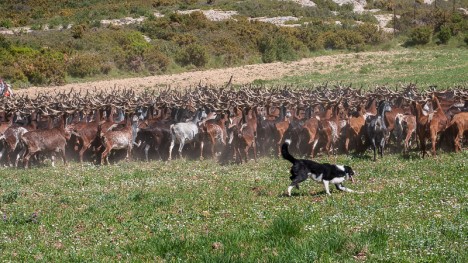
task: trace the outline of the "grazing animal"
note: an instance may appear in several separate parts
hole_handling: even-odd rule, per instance
[[[429,125],[430,121],[429,118],[433,116],[425,114],[424,113],[423,108],[419,102],[412,100],[411,99],[412,113],[413,111],[416,118],[416,131],[419,141],[420,151],[423,159],[425,157],[426,153],[426,140],[429,136]]]
[[[359,152],[363,150],[362,137],[366,136],[365,135],[365,120],[370,114],[367,113],[363,105],[358,105],[357,110],[354,114],[351,114],[348,118],[348,123],[346,128],[345,147],[345,152],[349,155],[349,144],[351,140],[355,145],[355,150]]]
[[[242,111],[242,116],[240,120],[231,120],[232,124],[229,125],[230,135],[229,144],[233,144],[234,148],[234,151],[236,155],[236,159],[239,158],[241,163],[243,158],[247,164],[248,160],[249,151],[252,147],[255,162],[257,162],[257,147],[255,137],[256,139],[257,122],[256,109],[247,108],[245,111]]]
[[[9,166],[12,166],[11,159],[11,154],[17,150],[18,148],[19,152],[17,154],[15,161],[15,167],[18,167],[18,163],[20,158],[24,153],[25,152],[24,145],[21,144],[21,139],[22,135],[29,131],[25,128],[20,126],[15,125],[8,128],[2,136],[0,136],[1,140],[4,140],[5,144],[5,146],[0,153],[0,160],[2,157],[6,149],[7,162]]]
[[[209,142],[211,153],[212,158],[215,158],[215,146],[219,145],[226,146],[227,137],[227,133],[226,129],[225,124],[228,120],[228,115],[224,113],[218,118],[216,112],[211,112],[206,118],[210,120],[203,121],[199,123],[202,129],[203,138],[202,140],[203,144],[205,140]]]
[[[376,161],[376,149],[377,149],[382,159],[383,155],[383,152],[388,131],[385,122],[385,112],[391,111],[391,107],[388,101],[380,101],[378,109],[376,116],[370,116],[366,119],[367,131],[367,135],[372,145],[374,156],[373,160]]]
[[[429,130],[432,147],[432,155],[436,157],[436,148],[437,136],[445,131],[446,128],[448,127],[449,121],[443,110],[443,109],[437,97],[433,94],[432,97],[432,104],[435,105],[434,110],[432,117],[433,118],[429,118]]]
[[[207,117],[207,115],[204,109],[199,109],[195,114],[195,116],[190,120],[186,122],[182,122],[170,125],[171,143],[169,149],[169,155],[168,160],[172,160],[172,150],[176,142],[176,140],[179,145],[179,150],[178,148],[179,155],[182,159],[182,151],[184,147],[185,143],[195,142],[200,140],[199,136],[200,132],[198,124],[201,120]]]
[[[104,147],[104,150],[101,156],[101,164],[109,164],[108,156],[112,149],[113,150],[126,149],[126,160],[129,160],[131,157],[133,146],[135,145],[139,146],[135,141],[138,131],[138,121],[139,119],[137,115],[130,116],[132,117],[127,117],[126,124],[123,128],[117,130],[113,130],[119,125],[115,124],[108,128],[103,130],[100,127],[98,134],[101,139],[102,143]]]
[[[24,144],[26,148],[26,151],[23,158],[24,166],[27,169],[29,166],[29,159],[36,154],[40,152],[60,152],[62,159],[65,165],[67,162],[65,152],[66,141],[70,138],[71,134],[69,130],[65,128],[65,124],[66,116],[60,117],[60,122],[57,127],[50,129],[40,129],[26,132],[22,135],[21,140]],[[56,156],[52,155],[52,166],[55,167],[55,157]]]
[[[336,188],[341,191],[354,192],[354,191],[343,186],[343,182],[348,179],[354,182],[353,178],[354,172],[350,166],[336,165],[325,163],[319,163],[311,160],[301,159],[296,159],[289,153],[288,148],[291,140],[286,140],[281,149],[281,153],[283,158],[289,161],[293,164],[290,171],[291,175],[290,178],[292,182],[291,183],[287,190],[289,196],[291,196],[291,192],[294,187],[299,188],[299,184],[310,177],[314,181],[323,183],[326,193],[330,196],[329,183],[335,184]]]
[[[468,131],[468,112],[460,112],[454,116],[449,126],[449,127],[453,127],[456,131],[456,136],[454,137],[455,151],[456,152],[458,152],[462,150],[462,142],[463,134]]]
[[[410,140],[413,134],[415,134],[416,130],[416,125],[417,125],[415,116],[410,114],[405,114],[405,115],[398,113],[395,118],[395,123],[393,133],[396,139],[397,143],[401,142],[402,140],[404,143],[404,153],[406,154],[408,151],[410,144]]]

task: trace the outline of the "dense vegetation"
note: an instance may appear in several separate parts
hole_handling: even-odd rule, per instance
[[[0,2],[0,11],[4,14],[0,20],[0,26],[9,27],[30,25],[34,30],[32,34],[0,35],[0,70],[2,77],[16,84],[15,87],[62,84],[73,79],[112,77],[133,75],[137,76],[185,71],[197,68],[212,68],[254,63],[295,60],[323,50],[360,51],[371,49],[392,48],[395,42],[388,42],[393,36],[378,30],[375,17],[369,13],[355,14],[349,5],[340,6],[331,1],[314,1],[318,7],[302,7],[293,2],[275,1],[204,1],[188,0],[120,1],[114,0],[60,1],[44,0],[17,1],[9,0]],[[390,5],[385,1],[368,1],[368,8],[380,8],[382,13],[396,12],[399,18],[393,22],[398,33],[395,37],[401,39],[406,46],[439,45],[466,46],[468,25],[466,17],[454,9],[451,2],[441,1],[436,7],[422,4],[407,5],[406,1],[397,1],[398,5]],[[183,15],[174,11],[194,8],[209,9],[236,10],[239,14],[232,20],[214,22],[209,20],[200,12]],[[248,17],[289,15],[299,17],[303,27],[278,27],[268,23],[249,21]],[[129,26],[102,26],[100,19],[122,18],[126,16],[148,17],[143,23]],[[467,1],[453,1],[458,6],[468,7]],[[154,12],[163,13],[164,17],[155,16]],[[43,31],[46,25],[53,30]],[[342,24],[334,24],[337,19]],[[70,29],[56,30],[61,27]],[[332,11],[339,12],[335,16]]]

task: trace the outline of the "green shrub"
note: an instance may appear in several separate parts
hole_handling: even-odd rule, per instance
[[[186,22],[186,24],[189,28],[190,29],[201,29],[206,28],[209,24],[210,22],[203,13],[204,12],[196,11],[189,14],[189,18]]]
[[[26,58],[19,62],[20,66],[23,70],[24,74],[28,79],[31,84],[40,85],[60,85],[65,83],[65,78],[66,74],[65,69],[66,68],[63,56],[61,53],[55,52],[48,50],[41,50],[41,52],[33,56]]]
[[[68,63],[67,68],[67,72],[70,76],[82,78],[94,76],[101,73],[101,62],[98,54],[94,53],[85,53],[83,54],[78,54],[71,58]]]
[[[324,48],[324,40],[321,36],[319,31],[313,27],[303,27],[299,33],[298,37],[303,43],[310,51],[315,51],[320,50]]]
[[[262,55],[262,61],[266,63],[270,63],[278,60],[281,61],[293,60],[297,58],[297,55],[289,39],[282,35],[270,36],[272,35],[265,35],[260,41],[259,46],[259,50]]]
[[[176,34],[172,36],[171,41],[176,43],[180,46],[186,46],[195,43],[197,39],[196,38],[194,35],[190,34]]]
[[[83,24],[76,24],[78,25],[73,25],[71,29],[71,34],[73,38],[77,39],[81,39],[87,30],[87,25]]]
[[[244,47],[237,41],[231,37],[223,35],[219,35],[218,38],[213,39],[211,42],[212,49],[215,56],[221,57],[223,65],[228,66],[234,65],[245,59],[246,55],[246,51]]]
[[[259,41],[262,35],[262,28],[266,30],[270,30],[271,28],[269,24],[257,22],[251,22],[246,19],[241,18],[237,21],[225,21],[223,27],[225,26],[227,29],[227,33],[231,32],[237,38],[239,42],[243,44],[243,46],[249,49],[256,49]]]
[[[11,42],[3,35],[0,34],[0,48],[2,48],[8,50],[9,50],[11,46]]]
[[[449,25],[452,32],[451,32],[453,37],[461,32],[466,32],[468,29],[468,23],[467,19],[464,19],[462,15],[459,13],[453,13],[451,17]]]
[[[172,29],[170,21],[166,18],[158,18],[154,20],[147,20],[143,22],[139,29],[141,32],[149,36],[150,38],[155,39],[171,40],[175,34]]]
[[[345,49],[346,47],[346,43],[344,39],[337,33],[335,32],[328,31],[323,33],[322,34],[321,36],[324,40],[324,48],[327,49]]]
[[[170,6],[175,5],[177,2],[177,0],[153,0],[152,5],[153,7]]]
[[[192,44],[183,49],[179,53],[176,58],[177,63],[181,64],[182,66],[186,66],[191,64],[197,67],[202,67],[206,65],[208,61],[209,57],[208,51],[207,51],[205,47],[198,44]]]
[[[365,43],[370,44],[378,44],[383,42],[384,40],[384,36],[382,31],[380,31],[377,25],[368,23],[364,23],[357,26],[356,30],[364,39]]]
[[[428,26],[422,26],[413,29],[410,34],[409,37],[408,41],[405,43],[408,45],[423,45],[428,44],[431,40],[432,33],[432,29]]]
[[[146,69],[152,74],[160,73],[161,72],[165,72],[170,63],[170,59],[156,48],[157,47],[152,47],[147,49],[146,49],[143,54],[144,64]]]
[[[116,46],[111,49],[112,59],[112,60],[117,68],[122,70],[126,70],[127,69],[126,56],[126,52],[120,47]]]
[[[14,63],[10,65],[0,66],[0,72],[2,72],[2,78],[6,79],[13,83],[24,83],[28,82],[28,80],[22,69],[18,66],[18,63]]]
[[[343,39],[346,44],[346,47],[349,49],[354,49],[357,47],[361,46],[365,43],[365,39],[364,38],[359,32],[348,30],[343,30],[339,32],[340,37]]]
[[[3,19],[1,20],[0,21],[0,27],[9,28],[13,27],[13,24],[10,19]]]
[[[448,26],[444,25],[444,27],[443,25],[437,35],[438,40],[443,44],[447,44],[451,37],[451,30]]]

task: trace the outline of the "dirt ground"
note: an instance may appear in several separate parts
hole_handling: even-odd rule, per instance
[[[338,54],[304,59],[292,62],[277,62],[273,63],[248,65],[237,67],[188,72],[178,74],[162,75],[132,78],[106,80],[90,82],[68,84],[61,86],[39,87],[32,87],[15,91],[18,94],[28,94],[32,96],[36,95],[38,92],[47,93],[56,91],[60,92],[74,90],[90,91],[117,88],[130,88],[139,91],[160,87],[169,87],[177,89],[182,89],[192,87],[199,84],[206,85],[221,86],[226,84],[232,75],[232,83],[236,85],[248,84],[256,80],[266,80],[279,79],[288,76],[294,76],[303,75],[313,71],[318,72],[314,65],[319,63],[327,67],[321,67],[321,73],[325,73],[333,69],[335,65],[346,59],[355,57],[355,54]],[[362,57],[370,56],[375,57],[388,55],[390,52],[364,52],[358,54]],[[396,51],[391,51],[392,54]]]

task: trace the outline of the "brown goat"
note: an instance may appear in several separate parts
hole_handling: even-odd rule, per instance
[[[234,146],[234,151],[236,155],[240,160],[241,164],[243,157],[246,163],[248,162],[248,154],[251,147],[253,149],[254,159],[256,163],[257,161],[256,131],[257,124],[257,120],[256,109],[246,108],[247,114],[242,110],[242,116],[239,120],[239,115],[231,119],[231,124],[229,128],[231,131],[232,129],[230,142],[231,140]]]
[[[455,115],[450,123],[449,127],[453,127],[455,129],[456,135],[454,138],[455,150],[457,152],[461,151],[462,147],[462,144],[463,134],[468,131],[468,112],[461,112]]]
[[[358,105],[356,114],[348,116],[348,121],[346,129],[345,150],[346,154],[350,153],[349,152],[349,142],[351,141],[355,143],[355,147],[356,151],[361,151],[365,148],[362,142],[362,137],[365,136],[365,121],[368,115],[363,105]]]
[[[126,125],[122,128],[118,130],[113,130],[113,128],[118,125],[116,124],[108,128],[106,127],[102,128],[101,126],[99,133],[99,137],[101,138],[104,150],[101,156],[101,164],[109,164],[108,156],[112,149],[126,149],[126,159],[130,161],[133,147],[136,136],[138,124],[138,118],[135,114],[133,117],[127,117]]]
[[[58,126],[51,129],[40,129],[26,132],[22,135],[21,139],[25,145],[26,151],[24,157],[24,167],[28,169],[29,163],[29,159],[34,155],[40,152],[60,152],[63,161],[66,165],[66,159],[65,150],[66,142],[70,137],[70,132],[65,129],[65,114],[60,119]],[[55,166],[55,158],[52,154],[52,166]]]
[[[284,136],[289,127],[291,120],[292,116],[290,110],[286,110],[286,112],[284,118],[278,122],[275,123],[275,126],[277,134],[276,142],[277,150],[277,156],[280,157],[281,155],[281,146],[283,142]]]
[[[438,98],[434,95],[432,95],[432,99],[433,105],[435,105],[433,114],[429,121],[429,127],[430,137],[432,145],[432,155],[436,157],[436,149],[437,135],[445,130],[448,124],[448,120],[439,102]]]
[[[209,140],[212,158],[215,158],[215,147],[217,143],[221,143],[224,146],[226,146],[227,134],[225,123],[228,119],[227,114],[222,114],[222,117],[217,120],[213,119],[217,117],[211,113],[209,113],[205,121],[200,122],[199,126],[200,125],[202,129],[202,137],[203,135],[202,144],[205,140]]]

